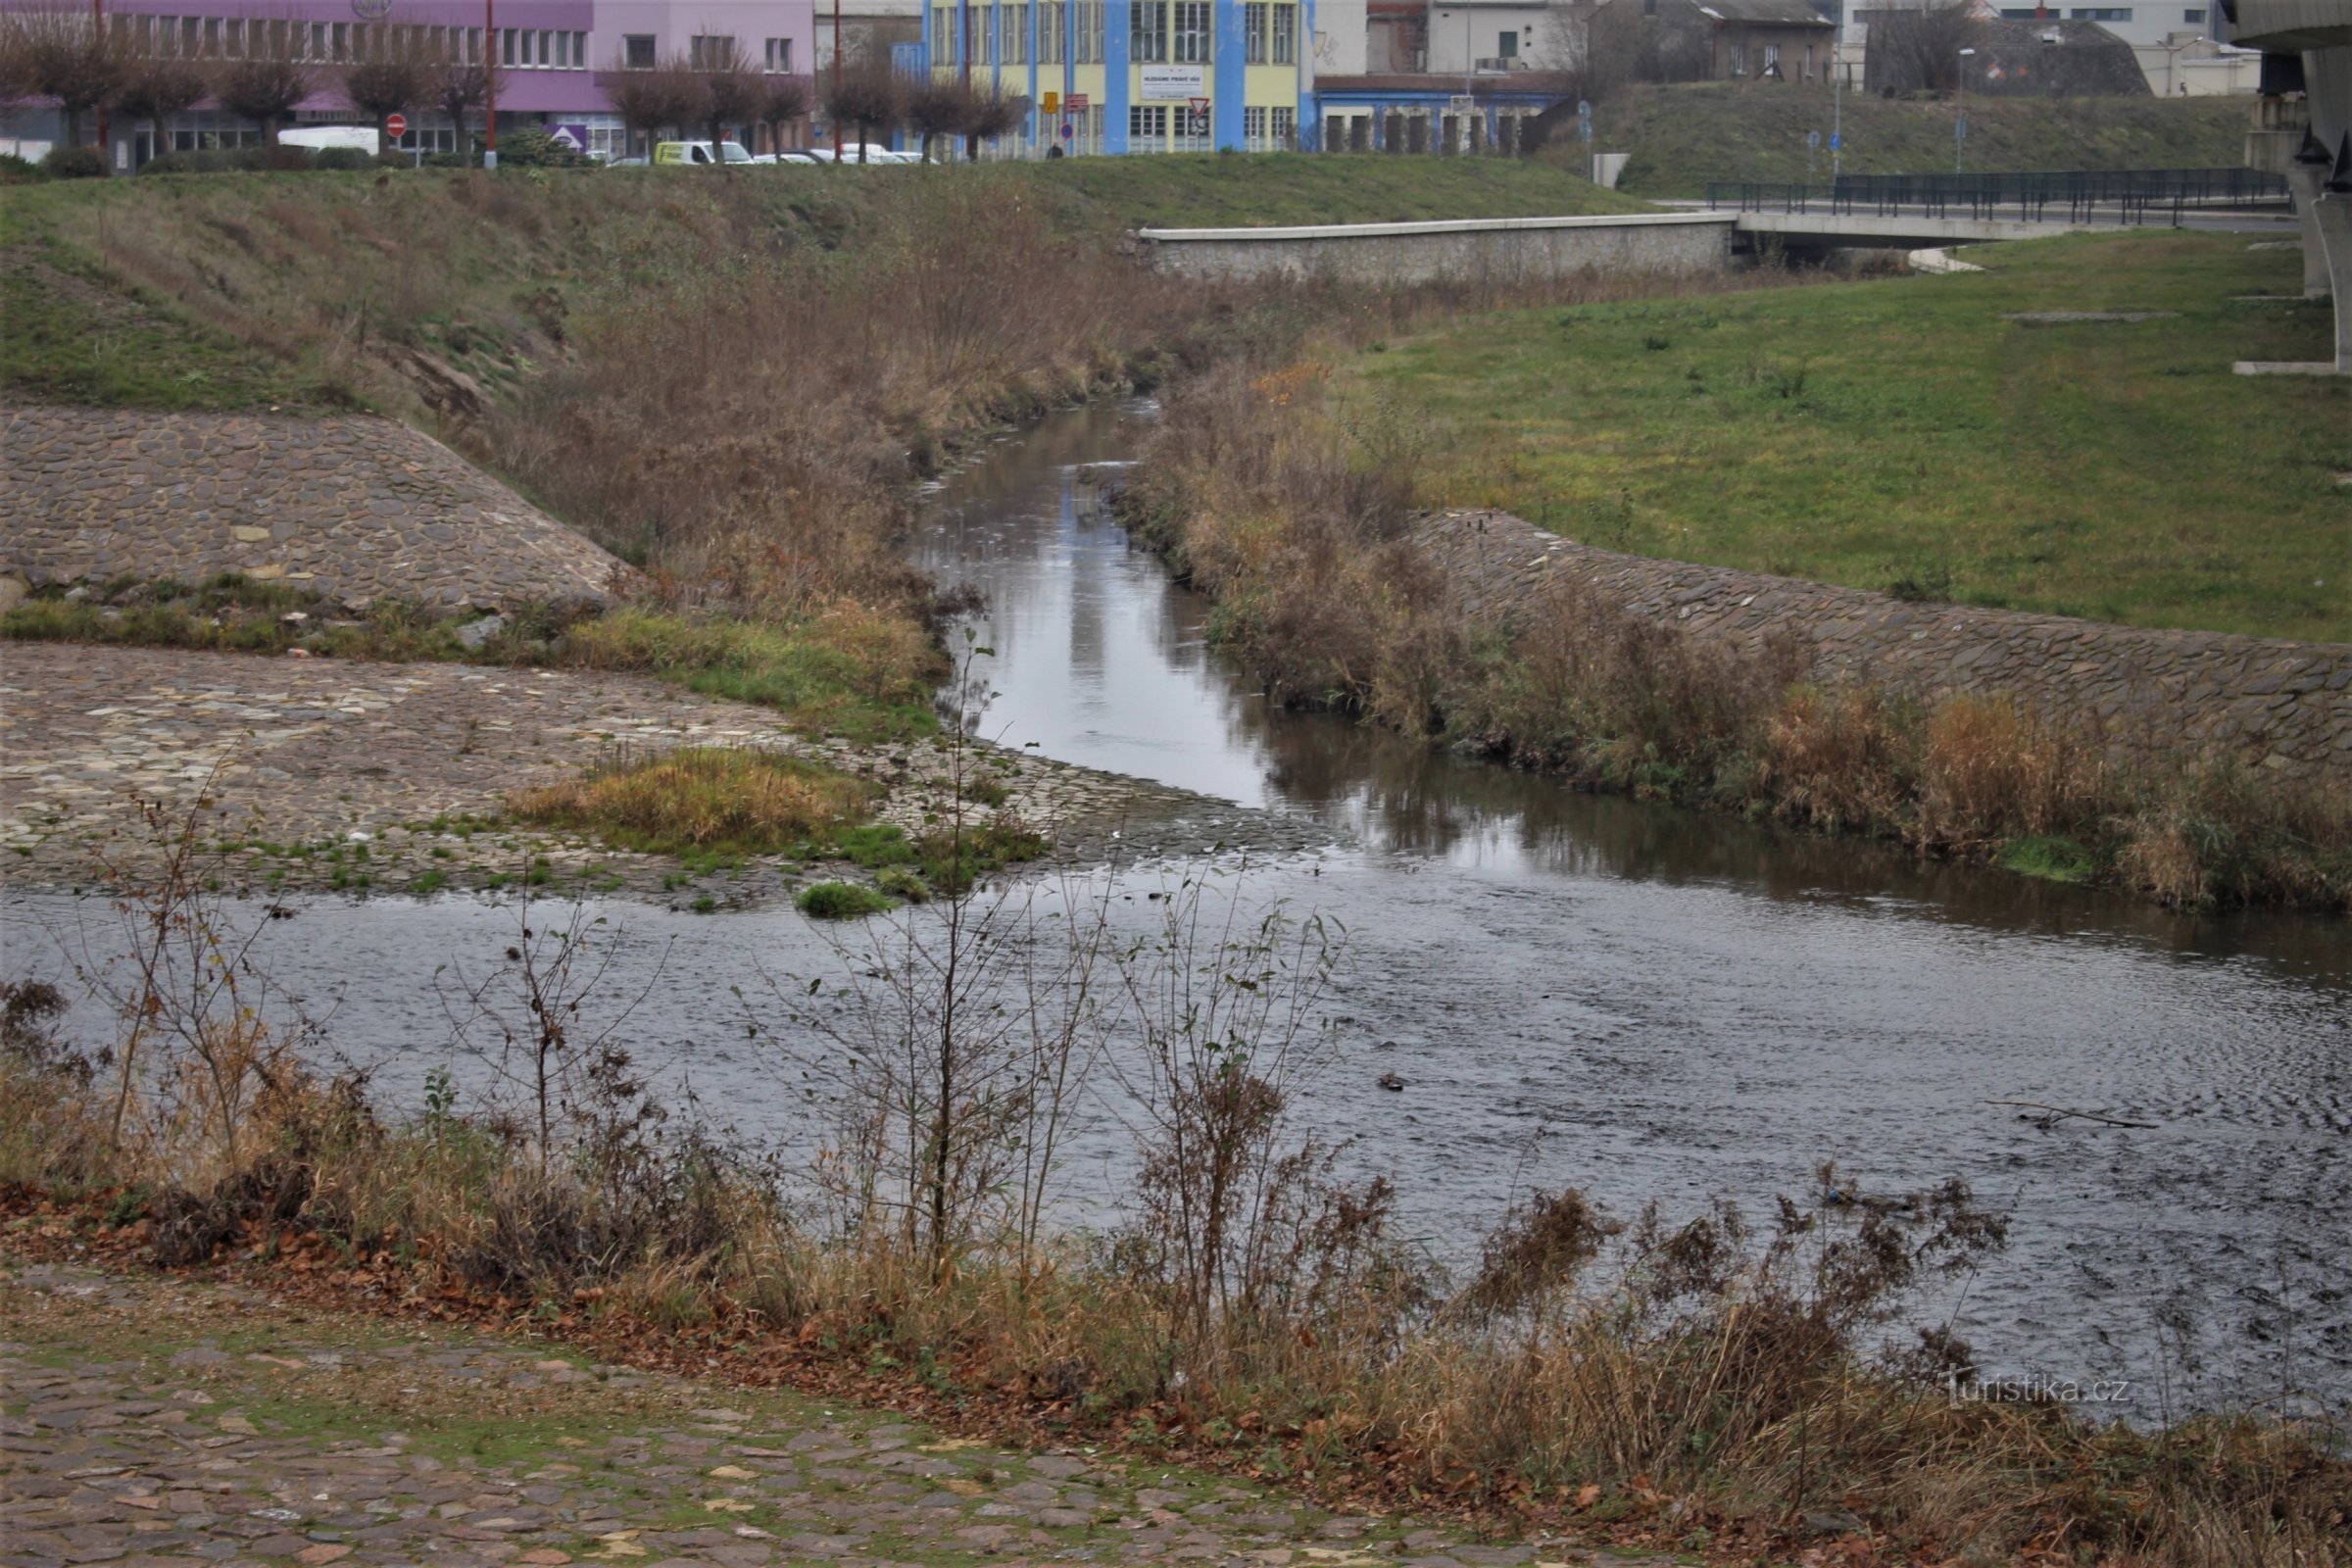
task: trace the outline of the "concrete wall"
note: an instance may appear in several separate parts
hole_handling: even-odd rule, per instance
[[[1149,229],[1138,231],[1150,262],[1157,270],[1194,278],[1327,277],[1387,285],[1451,279],[1516,280],[1591,270],[1691,272],[1725,266],[1737,218],[1730,214],[1644,214],[1250,229]]]
[[[2143,629],[2035,613],[1900,601],[1864,590],[1597,550],[1563,539],[1506,513],[1458,512],[1432,515],[1417,530],[1417,543],[1449,578],[1468,613],[1508,623],[1542,613],[1563,583],[1578,582],[1636,614],[1749,648],[1773,634],[1797,636],[1814,648],[1814,674],[1825,682],[1866,682],[1930,698],[1961,693],[2010,697],[2058,718],[2094,725],[2121,748],[2216,759],[2230,755],[2269,772],[2340,788],[2352,777],[2352,647],[2192,631]]]

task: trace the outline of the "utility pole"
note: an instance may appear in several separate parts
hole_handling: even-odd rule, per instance
[[[840,96],[843,62],[843,20],[840,0],[835,0],[833,14],[835,40],[835,58],[833,64],[833,80],[837,104]],[[829,117],[833,121],[835,164],[839,164],[843,148],[840,116],[836,114]]]
[[[1955,139],[1955,174],[1964,173],[1964,151],[1967,126],[1965,107],[1967,78],[1970,68],[1969,63],[1976,53],[1974,47],[1963,47],[1958,52],[1958,82],[1957,113],[1954,129]]]
[[[1832,65],[1834,80],[1834,110],[1831,148],[1833,159],[1833,189],[1834,193],[1840,174],[1842,138],[1841,131],[1842,88],[1845,75],[1843,53],[1845,24],[1841,8],[1837,30],[1834,34]]]
[[[496,103],[499,43],[495,23],[495,0],[485,0],[485,23],[482,67],[484,73],[486,148],[484,166],[485,170],[495,170],[497,166],[496,135]],[[462,124],[458,130],[462,139]]]
[[[106,104],[102,101],[95,106],[95,142],[103,157],[109,150],[109,130]],[[103,46],[103,36],[106,26],[102,0],[92,0],[94,41]],[[111,177],[112,166],[111,159],[106,166],[106,172]]]

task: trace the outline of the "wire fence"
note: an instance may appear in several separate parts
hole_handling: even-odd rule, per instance
[[[1707,206],[1747,212],[1823,213],[1833,215],[1965,217],[2039,222],[2144,224],[2152,220],[2179,222],[2184,210],[2201,207],[2227,207],[2287,200],[2288,190],[2284,177],[2242,168],[2212,169],[1846,175],[1828,186],[1751,181],[1709,181]]]

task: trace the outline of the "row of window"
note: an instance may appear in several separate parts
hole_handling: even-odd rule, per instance
[[[501,28],[500,64],[505,68],[578,70],[590,69],[587,31]]]
[[[1137,63],[1212,64],[1215,9],[1210,0],[1130,0],[1130,61]],[[1036,64],[1103,64],[1103,0],[1045,0],[1035,6]],[[973,5],[969,11],[971,65],[982,67],[1030,64],[1031,4]],[[1284,66],[1298,64],[1298,8],[1296,3],[1253,0],[1244,6],[1245,63]],[[933,8],[932,58],[935,67],[963,65],[962,16],[956,5]]]
[[[136,53],[150,57],[234,61],[250,56],[334,64],[388,58],[444,59],[478,65],[482,56],[482,29],[477,27],[400,25],[361,23],[308,23],[288,20],[119,14],[110,19],[113,26],[126,30]],[[584,60],[586,33],[558,35],[576,42]]]
[[[1167,105],[1138,104],[1129,109],[1129,152],[1135,153],[1209,151],[1214,149],[1209,117]],[[1297,142],[1297,114],[1295,108],[1251,106],[1244,109],[1245,144],[1250,152],[1292,148]]]

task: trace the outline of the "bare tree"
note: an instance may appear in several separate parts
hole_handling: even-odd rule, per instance
[[[1896,91],[1952,91],[1960,83],[1961,50],[1981,42],[1984,30],[1969,0],[1930,0],[1918,8],[1890,9],[1872,13],[1867,70],[1871,88],[1891,87]]]
[[[722,153],[727,130],[751,122],[760,108],[763,85],[760,75],[751,69],[733,38],[712,40],[702,64],[700,118],[706,128],[715,168],[726,168]]]
[[[999,92],[975,97],[965,130],[967,161],[977,161],[979,144],[982,140],[1005,134],[1019,127],[1025,120],[1027,109],[1025,100],[1006,97]]]
[[[134,62],[116,106],[125,117],[150,122],[156,156],[171,151],[169,122],[173,117],[194,107],[213,91],[209,74],[194,61],[158,57]]]
[[[929,162],[935,139],[966,134],[977,104],[971,89],[956,80],[934,79],[916,84],[907,95],[906,105],[906,125],[919,137],[922,156]]]
[[[466,126],[466,117],[474,109],[483,108],[503,81],[502,74],[486,53],[479,61],[468,61],[453,51],[427,60],[428,99],[450,119],[456,130],[459,154],[468,165],[473,161]]]
[[[13,40],[7,52],[16,57],[23,89],[30,95],[56,100],[63,117],[66,145],[82,144],[82,116],[113,103],[123,85],[130,64],[122,32],[104,27],[86,11],[74,6],[47,5],[10,13],[8,31]]]
[[[848,124],[858,127],[860,164],[866,161],[865,148],[877,132],[884,131],[902,122],[907,84],[886,59],[869,53],[847,63],[825,86],[823,100],[826,113],[836,125]]]
[[[655,67],[632,69],[617,60],[600,83],[632,137],[642,132],[646,143],[646,158],[652,159],[654,141],[663,128],[687,125],[702,116],[703,74],[674,57]]]
[[[392,114],[404,113],[423,102],[434,84],[429,65],[419,60],[386,54],[353,65],[343,76],[343,94],[352,107],[370,116],[377,125],[379,151],[388,149],[390,141],[385,122]]]
[[[813,100],[812,85],[808,78],[795,76],[765,76],[761,80],[753,119],[769,131],[770,152],[781,152],[784,147],[787,127],[807,118]]]
[[[243,58],[228,62],[220,72],[215,95],[222,110],[259,122],[266,146],[277,147],[281,122],[315,90],[315,68],[299,56],[282,24],[268,28],[257,23],[249,25]]]

